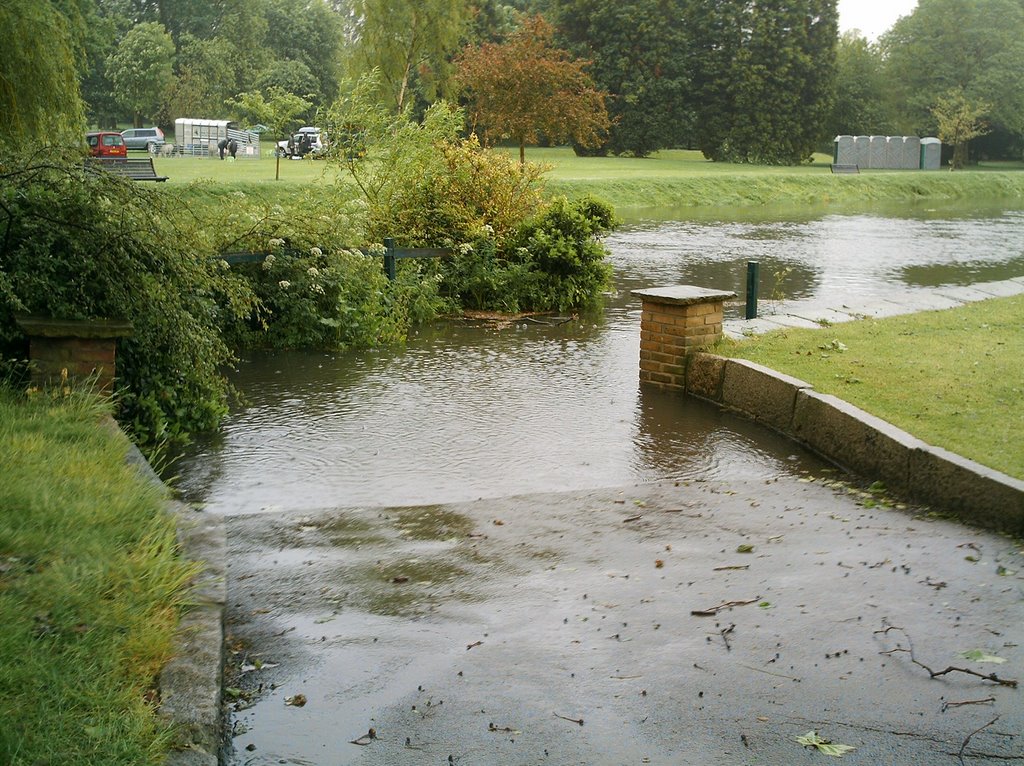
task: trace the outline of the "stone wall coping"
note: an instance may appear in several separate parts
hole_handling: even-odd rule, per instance
[[[76,338],[99,339],[126,337],[131,335],[133,330],[132,322],[122,319],[71,320],[32,315],[16,315],[15,320],[19,327],[28,335],[37,337],[56,338]]]
[[[191,584],[188,609],[182,616],[174,641],[175,655],[161,671],[159,681],[161,700],[159,715],[174,729],[174,738],[164,766],[218,766],[224,745],[223,678],[224,625],[227,600],[227,549],[226,526],[222,517],[196,511],[170,497],[168,492],[167,511],[176,519],[178,543],[184,558],[200,564],[202,568]],[[138,448],[124,435],[128,443],[127,462],[135,466],[143,478],[166,491],[166,486]],[[117,423],[108,416],[105,426],[123,435]]]
[[[845,469],[869,479],[897,479],[891,490],[938,510],[953,513],[962,520],[1016,534],[1024,534],[1024,481],[928,443],[838,397],[818,392],[805,382],[753,362],[703,352],[688,357],[685,375],[687,393],[761,422]],[[854,425],[844,428],[841,423],[825,435],[808,433],[806,419],[801,412],[811,401],[846,418]],[[779,385],[766,385],[765,381],[745,381],[756,386],[755,396],[744,385],[725,386],[729,369],[753,371],[776,381]],[[766,401],[765,397],[785,397],[785,401]],[[782,411],[782,416],[770,417],[772,408]],[[792,410],[792,420],[783,416],[787,410]],[[795,389],[797,401],[791,401]]]
[[[736,297],[736,292],[716,290],[688,285],[678,285],[663,287],[632,290],[631,294],[653,303],[683,306],[714,302],[719,302]]]

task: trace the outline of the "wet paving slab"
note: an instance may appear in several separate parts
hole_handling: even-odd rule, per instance
[[[809,734],[852,748],[842,759],[849,764],[964,764],[1024,762],[1024,692],[1010,682],[1024,679],[1024,556],[1020,542],[886,504],[875,495],[851,487],[825,474],[731,481],[664,481],[583,492],[538,494],[454,504],[396,508],[355,507],[229,517],[229,696],[233,696],[231,764],[813,764],[828,756],[796,740]]]

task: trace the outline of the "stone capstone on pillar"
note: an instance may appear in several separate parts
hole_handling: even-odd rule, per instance
[[[736,297],[736,292],[715,290],[687,285],[635,290],[631,292],[642,299],[640,367],[640,380],[667,389],[685,391],[686,356],[721,340],[724,301]]]
[[[116,374],[115,351],[118,338],[131,335],[132,325],[130,321],[105,319],[91,320],[69,320],[23,315],[15,318],[18,325],[29,338],[29,357],[32,364],[32,382],[38,385],[59,384],[65,376],[82,380],[95,375],[97,391],[112,393]]]

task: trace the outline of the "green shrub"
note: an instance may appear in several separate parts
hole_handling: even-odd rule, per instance
[[[198,228],[185,222],[175,200],[162,189],[146,187],[100,172],[86,170],[77,155],[54,161],[6,156],[0,161],[0,357],[9,375],[25,375],[28,342],[14,321],[19,312],[68,319],[125,318],[134,324],[133,334],[118,343],[118,417],[143,444],[186,439],[190,433],[215,427],[227,409],[228,386],[220,368],[233,359],[217,328],[227,314],[241,315],[249,312],[253,298],[244,284],[225,275],[210,256],[209,247]]]
[[[501,245],[492,238],[483,238],[463,248],[448,265],[445,277],[445,287],[465,308],[495,310],[510,312],[558,310],[594,306],[611,278],[611,266],[606,262],[607,249],[598,238],[612,229],[616,222],[610,206],[591,198],[569,201],[564,198],[557,198],[540,212],[526,221]]]
[[[228,335],[239,345],[253,347],[340,349],[350,347],[364,348],[405,341],[411,324],[436,318],[441,303],[437,295],[437,281],[430,278],[420,279],[414,270],[402,269],[403,278],[391,284],[382,269],[382,250],[368,254],[352,249],[325,251],[315,245],[304,252],[287,249],[283,240],[275,238],[273,252],[261,263],[235,267],[258,296],[259,308],[246,319],[229,328]]]

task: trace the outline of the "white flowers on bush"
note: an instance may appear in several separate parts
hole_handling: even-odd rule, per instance
[[[307,274],[311,277],[316,277],[320,274],[319,270],[315,267],[311,267],[307,270]]]
[[[267,271],[271,270],[276,260],[275,256],[272,254],[268,254],[264,260],[262,264],[262,268]]]
[[[269,241],[269,247],[272,249],[276,249],[284,246],[285,242],[283,238],[271,238]]]
[[[463,243],[458,246],[458,250],[459,254],[463,255],[467,255],[473,252],[473,247],[471,243]]]
[[[319,247],[314,246],[310,248],[310,255],[316,257],[322,256],[323,252]]]
[[[278,284],[281,289],[283,290],[287,290],[290,286],[290,282],[286,280],[281,280]]]
[[[367,249],[367,254],[374,256],[382,256],[386,253],[386,249],[384,245],[380,243],[372,243]]]
[[[310,290],[314,293],[321,295],[323,295],[325,291],[322,285],[318,283],[312,283],[310,286]]]

